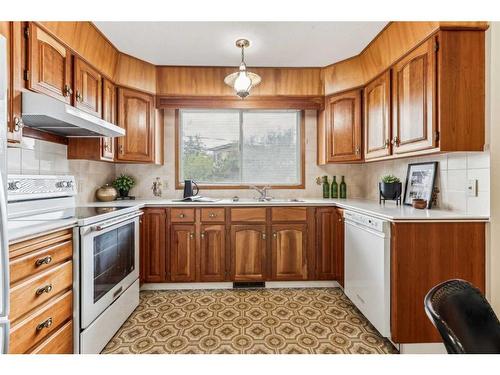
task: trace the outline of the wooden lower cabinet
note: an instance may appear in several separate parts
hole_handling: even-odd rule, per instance
[[[316,266],[316,278],[320,280],[337,280],[342,286],[344,281],[344,243],[343,212],[341,209],[328,207],[329,208],[318,208],[316,211],[316,239],[317,243]]]
[[[231,278],[235,281],[265,281],[267,274],[266,270],[267,254],[267,239],[266,226],[253,224],[247,225],[231,225]]]
[[[170,280],[174,282],[189,282],[196,281],[196,229],[194,224],[173,224],[171,227],[170,254]]]
[[[167,278],[167,209],[163,208],[146,208],[144,212],[141,225],[141,257],[140,261],[141,273],[141,282],[165,282]]]
[[[224,281],[226,277],[226,232],[225,225],[202,225],[201,227],[199,253],[199,281],[205,281],[216,282]]]
[[[271,278],[274,280],[305,280],[308,278],[307,265],[307,224],[278,224],[272,226],[272,252],[271,261],[272,265],[271,270]]]

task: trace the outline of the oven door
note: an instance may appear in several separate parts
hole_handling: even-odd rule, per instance
[[[81,245],[80,249],[81,267],[81,328],[85,329],[89,325],[129,287],[139,276],[139,217],[143,212],[136,212],[123,217],[116,218],[102,223],[88,226],[81,228]]]

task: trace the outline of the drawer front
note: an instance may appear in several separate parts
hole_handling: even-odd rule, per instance
[[[10,300],[11,304],[11,310],[10,317],[12,322],[29,311],[47,301],[59,293],[67,289],[71,288],[73,276],[72,260],[64,263],[25,281],[11,288]]]
[[[236,222],[266,222],[266,208],[231,208],[231,221]]]
[[[31,352],[31,354],[73,354],[73,323],[74,322],[70,321],[65,324],[52,335],[49,337]]]
[[[39,343],[54,332],[65,322],[72,318],[73,295],[71,291],[66,292],[66,293],[50,302],[49,304],[39,309],[22,321],[12,327],[10,334],[10,353],[17,354],[26,353],[32,347]]]
[[[225,220],[225,209],[223,208],[202,208],[201,211],[201,218],[202,222],[224,222]]]
[[[11,259],[10,264],[10,275],[11,285],[25,278],[50,268],[59,263],[72,258],[73,250],[72,241],[67,241],[33,252],[31,252],[22,256]]]
[[[307,207],[273,207],[271,213],[272,221],[293,222],[305,222],[307,219]]]
[[[51,233],[27,240],[9,244],[9,255],[11,259],[25,254],[52,246],[62,242],[71,241],[72,237],[73,229],[65,229],[67,230],[58,231]]]
[[[179,223],[186,222],[194,222],[195,218],[195,210],[192,208],[184,208],[186,209],[178,208],[172,208],[171,211],[171,222]]]

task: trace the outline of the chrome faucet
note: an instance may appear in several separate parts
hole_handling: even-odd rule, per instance
[[[257,200],[263,202],[272,200],[273,198],[267,195],[268,191],[270,190],[270,186],[268,186],[258,187],[253,185],[249,187],[257,191],[260,195],[257,199],[256,197]]]

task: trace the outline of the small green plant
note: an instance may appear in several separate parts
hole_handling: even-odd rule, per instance
[[[118,178],[117,177],[113,183],[113,185],[117,190],[122,191],[127,191],[127,192],[135,185],[135,181],[133,177],[121,174]]]
[[[386,175],[382,177],[382,182],[388,184],[396,183],[400,183],[400,179],[397,177],[393,175]]]

